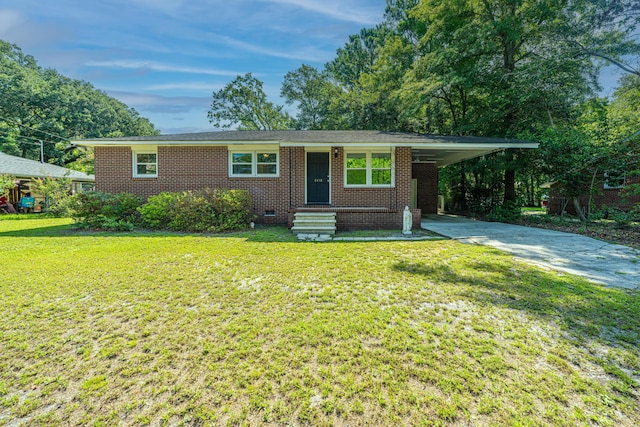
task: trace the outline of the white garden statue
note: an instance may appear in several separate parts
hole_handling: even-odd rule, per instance
[[[402,234],[405,235],[411,235],[412,233],[411,228],[412,230],[412,214],[410,211],[408,206],[406,206],[403,213],[403,227]]]

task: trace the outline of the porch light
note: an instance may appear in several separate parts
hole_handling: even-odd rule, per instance
[[[334,148],[334,158],[338,158],[338,152],[339,154],[338,148]]]

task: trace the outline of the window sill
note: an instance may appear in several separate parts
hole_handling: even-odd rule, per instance
[[[280,178],[280,176],[278,175],[230,175],[229,178],[240,179],[249,179],[254,178],[252,179],[259,178],[257,179],[269,178],[271,179],[276,178]]]
[[[395,188],[395,185],[391,184],[384,184],[380,185],[345,185],[344,188],[347,189],[384,189]]]

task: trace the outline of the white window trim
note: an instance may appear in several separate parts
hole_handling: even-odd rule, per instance
[[[138,150],[136,149],[132,150],[132,167],[133,177],[138,178],[158,178],[158,154],[157,149],[155,150],[150,149],[146,148],[148,149],[144,149]],[[151,175],[152,174],[138,174],[137,169],[138,164],[137,159],[137,154],[155,154],[156,158],[156,163],[155,161],[156,169],[156,173]]]
[[[621,189],[625,187],[626,185],[626,173],[622,173],[622,176],[618,175],[614,177],[617,178],[622,178],[622,183],[619,185],[609,185],[609,173],[607,170],[604,174],[604,179],[603,188],[606,189]]]
[[[236,178],[278,178],[280,175],[280,154],[278,149],[264,149],[260,150],[250,149],[236,149],[232,150],[228,150],[228,171],[229,177]],[[276,174],[257,174],[257,168],[258,163],[257,160],[258,154],[276,154]],[[252,174],[233,174],[233,154],[251,154],[252,158],[251,166]]]
[[[344,157],[343,168],[344,184],[345,188],[395,188],[395,150],[388,151],[382,150],[345,150]],[[372,154],[391,154],[391,184],[372,184]],[[366,154],[366,184],[347,184],[347,158],[348,154]]]

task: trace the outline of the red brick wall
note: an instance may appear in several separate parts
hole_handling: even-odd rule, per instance
[[[108,192],[130,192],[146,197],[165,191],[180,191],[215,188],[245,189],[251,193],[253,200],[252,214],[256,215],[256,221],[262,223],[288,223],[290,208],[305,207],[305,148],[279,148],[280,174],[279,178],[229,178],[228,173],[228,153],[226,147],[208,146],[179,146],[167,147],[159,146],[158,151],[158,178],[136,178],[132,176],[132,153],[130,147],[95,147],[95,160],[96,190]],[[331,149],[331,207],[368,207],[385,208],[388,212],[374,215],[366,212],[347,214],[338,219],[340,228],[397,228],[402,226],[402,210],[411,203],[411,147],[396,148],[395,163],[395,184],[394,188],[356,189],[344,188],[344,154],[342,148],[337,149],[339,157],[335,158]],[[264,216],[266,210],[275,211],[275,217]],[[419,224],[419,211],[414,211],[414,220]],[[290,181],[289,170],[292,174]]]
[[[417,180],[417,207],[421,210],[423,214],[437,214],[438,194],[438,171],[436,163],[414,163],[412,166],[412,177]]]
[[[630,209],[635,205],[640,203],[640,195],[626,196],[623,202],[623,198],[624,188],[610,189],[604,189],[602,185],[600,188],[595,190],[591,202],[591,209],[599,209],[604,206],[611,207],[616,207],[626,211]],[[548,207],[549,213],[556,214],[561,214],[562,204],[562,198],[557,189],[553,188],[550,191],[550,198],[548,202]],[[584,207],[588,206],[589,202],[589,195],[584,195],[580,197],[580,205]],[[575,209],[571,200],[569,202],[565,208],[566,212],[571,214],[575,214]],[[636,177],[628,180],[628,184],[640,183],[640,179]]]

